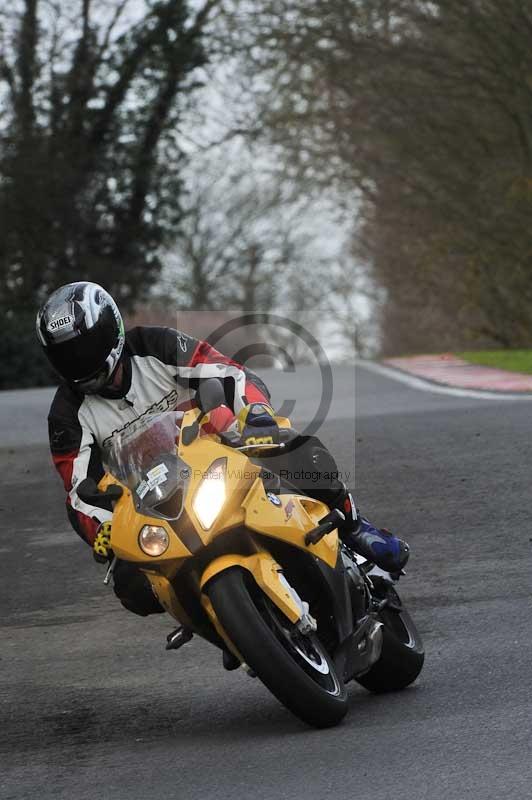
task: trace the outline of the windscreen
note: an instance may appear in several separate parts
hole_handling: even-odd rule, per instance
[[[177,519],[182,508],[184,481],[188,476],[187,466],[176,455],[176,441],[180,433],[179,426],[180,416],[173,412],[165,412],[136,420],[124,431],[114,435],[111,447],[105,450],[104,455],[105,466],[110,473],[131,490],[136,509],[144,513],[168,519]]]

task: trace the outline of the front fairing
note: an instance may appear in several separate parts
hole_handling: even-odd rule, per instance
[[[259,478],[260,468],[250,463],[247,457],[232,448],[225,447],[210,437],[198,437],[188,448],[181,444],[176,448],[174,440],[174,453],[155,457],[132,457],[129,452],[126,468],[124,458],[112,461],[113,474],[108,474],[102,482],[102,487],[114,482],[123,486],[125,491],[113,510],[112,549],[120,559],[151,564],[163,563],[192,556],[208,545],[219,535],[244,523],[245,513],[242,503],[251,486]],[[194,509],[194,498],[210,466],[222,457],[225,461],[226,499],[222,509],[209,529],[204,528]],[[144,525],[160,525],[169,533],[170,546],[162,556],[150,558],[141,550],[138,539],[140,531]],[[154,486],[149,487],[149,472],[157,469],[165,476],[163,481],[156,472],[152,472]]]
[[[177,448],[175,444],[175,428],[167,420],[162,426],[156,422],[154,439],[165,451],[160,457],[151,446],[141,455],[128,439],[129,450],[111,462],[115,473],[105,477],[103,485],[114,482],[125,486],[124,494],[115,506],[112,533],[112,549],[119,558],[148,565],[166,565],[175,569],[171,562],[191,558],[229,530],[241,528],[291,544],[308,552],[332,566],[337,562],[338,536],[334,531],[316,545],[309,548],[303,538],[329,510],[324,504],[300,495],[284,494],[278,497],[267,493],[260,477],[260,467],[252,462],[242,452],[222,445],[215,437],[201,436],[186,446],[180,438]],[[225,462],[225,503],[209,529],[204,528],[194,509],[194,499],[205,476],[212,464],[222,458]],[[166,552],[156,558],[149,557],[140,548],[138,537],[143,525],[160,525],[168,531],[170,544]],[[197,412],[190,411],[183,420],[183,428],[194,422]],[[158,469],[165,474],[166,481],[152,471],[152,487],[146,490],[150,471]],[[173,442],[173,453],[168,451],[169,440]]]

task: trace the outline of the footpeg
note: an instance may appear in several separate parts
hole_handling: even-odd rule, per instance
[[[177,650],[193,638],[193,632],[187,628],[180,626],[167,636],[167,641],[166,650]]]
[[[239,666],[245,671],[248,676],[252,678],[256,678],[258,676],[257,675],[251,667],[244,662]]]

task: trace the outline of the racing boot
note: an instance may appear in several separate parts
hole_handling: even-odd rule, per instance
[[[340,537],[345,544],[354,551],[387,572],[394,573],[400,573],[407,563],[409,556],[409,547],[407,543],[395,536],[387,530],[377,528],[365,518],[361,516],[356,508],[351,494],[345,490],[342,505],[335,505],[345,514],[346,520],[339,530]]]
[[[298,451],[300,464],[311,469],[316,478],[311,486],[303,484],[302,489],[311,496],[322,501],[332,509],[336,508],[342,512],[346,519],[339,527],[339,535],[345,545],[383,570],[392,573],[400,573],[408,561],[409,548],[406,543],[386,530],[376,528],[365,518],[359,515],[352,497],[346,486],[339,478],[339,470],[330,452],[314,437],[303,437],[302,445]]]

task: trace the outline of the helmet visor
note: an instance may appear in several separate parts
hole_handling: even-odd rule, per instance
[[[105,366],[96,372],[93,376],[79,380],[73,380],[71,381],[79,390],[85,394],[96,394],[103,389],[104,389],[111,379],[110,370],[110,365],[106,364]]]
[[[109,370],[106,360],[118,341],[118,335],[115,327],[98,325],[84,333],[46,349],[49,360],[62,377],[69,381],[78,383],[94,379],[100,370]]]

